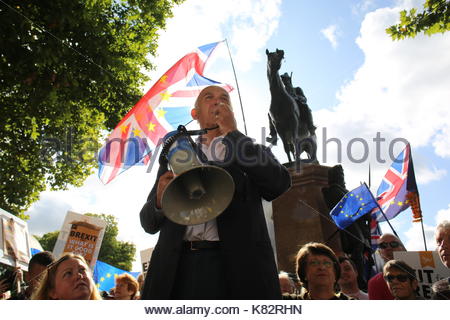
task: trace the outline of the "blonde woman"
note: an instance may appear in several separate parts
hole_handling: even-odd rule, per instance
[[[37,289],[31,297],[34,300],[101,300],[101,297],[94,283],[91,272],[84,258],[81,256],[71,253],[66,253],[59,259],[52,264],[48,266],[47,271],[40,282]]]

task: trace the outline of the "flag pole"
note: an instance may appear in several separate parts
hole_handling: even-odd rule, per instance
[[[423,221],[423,215],[421,218],[421,224],[423,237],[424,243],[425,251],[428,251],[427,248],[426,240],[425,235]]]
[[[227,39],[225,37],[225,42],[227,47],[231,63],[233,71],[237,89],[239,99],[240,103],[241,111],[243,119],[245,134],[246,136],[247,134],[247,130],[245,117],[243,107],[241,98],[240,91],[236,74],[233,61]]]
[[[364,184],[368,189],[372,198],[375,202],[378,208],[382,214],[386,221],[389,225],[395,236],[400,239],[398,235],[389,221],[386,216],[384,212],[378,202],[373,195],[371,191],[368,187],[366,183],[364,181]]]

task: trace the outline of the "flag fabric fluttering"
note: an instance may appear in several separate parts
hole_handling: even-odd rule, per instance
[[[119,123],[109,136],[105,144],[99,151],[98,159],[99,165],[99,178],[105,184],[110,182],[121,173],[134,165],[148,162],[152,151],[157,145],[161,143],[161,139],[169,132],[175,129],[180,124],[185,125],[192,120],[190,112],[194,105],[195,98],[204,87],[211,85],[219,85],[229,92],[233,90],[231,86],[204,77],[203,73],[206,65],[211,55],[223,41],[200,46],[193,52],[187,54],[171,67],[150,89],[136,104]]]
[[[376,214],[372,212],[371,215],[370,225],[371,239],[371,244],[372,252],[376,252],[375,251],[378,247],[378,241],[382,234],[379,225],[378,221],[376,219]]]
[[[413,221],[420,222],[422,218],[420,207],[419,195],[415,178],[413,163],[411,153],[410,145],[408,143],[403,151],[398,155],[385,175],[377,191],[377,200],[384,213],[384,216],[379,209],[374,214],[376,215],[376,219],[378,222],[389,220],[395,217],[410,206],[413,212]]]
[[[346,194],[336,205],[332,210],[330,214],[335,223],[340,229],[344,229],[366,214],[372,211],[377,205],[370,191],[364,183],[362,185],[354,189]]]

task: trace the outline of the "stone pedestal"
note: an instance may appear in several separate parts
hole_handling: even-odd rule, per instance
[[[329,215],[329,210],[324,199],[322,192],[322,188],[328,187],[328,171],[330,167],[314,164],[301,164],[300,171],[293,168],[289,169],[292,180],[292,186],[290,190],[274,201],[272,203],[276,248],[278,265],[278,269],[288,272],[295,272],[295,257],[298,250],[303,244],[310,242],[319,242],[324,243],[329,246],[337,253],[341,252],[341,243],[336,232],[337,228]]]

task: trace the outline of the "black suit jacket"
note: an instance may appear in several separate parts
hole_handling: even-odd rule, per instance
[[[219,164],[223,168],[232,176],[235,184],[235,190],[232,201],[228,207],[217,219],[218,234],[222,244],[220,249],[225,261],[226,277],[231,295],[229,299],[280,299],[281,296],[275,260],[268,233],[262,206],[261,198],[271,201],[287,191],[291,184],[291,179],[287,169],[278,162],[268,148],[254,143],[248,137],[237,131],[228,134],[224,139],[227,149],[224,162]],[[160,167],[157,180],[145,204],[140,213],[141,224],[145,231],[153,234],[159,231],[159,238],[153,252],[143,291],[142,299],[169,299],[174,282],[186,227],[174,223],[166,218],[161,210],[156,209],[156,190],[159,177],[168,169]]]

